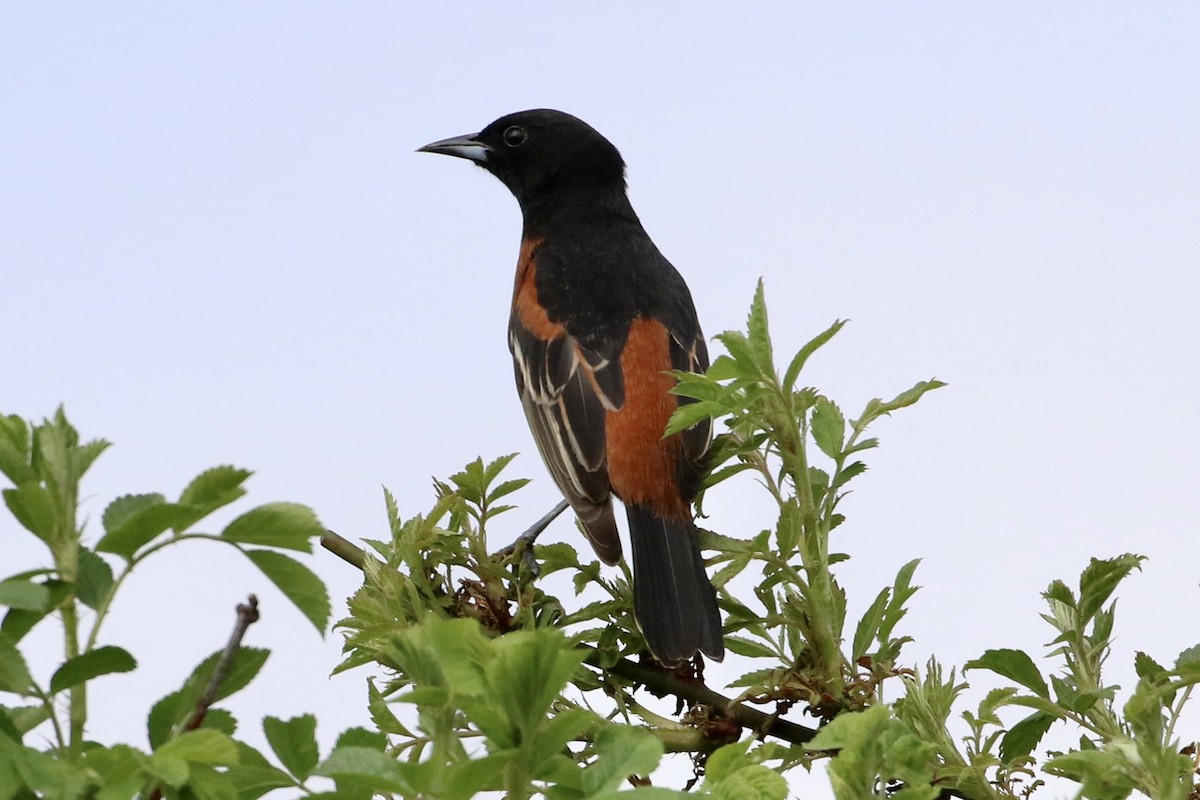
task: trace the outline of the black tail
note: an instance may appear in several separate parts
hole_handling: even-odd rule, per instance
[[[664,519],[643,506],[628,503],[626,507],[633,553],[635,615],[649,649],[664,666],[676,666],[700,652],[719,662],[724,656],[722,625],[715,591],[706,574],[695,528],[691,520]]]

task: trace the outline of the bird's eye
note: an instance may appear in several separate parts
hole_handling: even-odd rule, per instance
[[[514,125],[507,128],[503,133],[502,138],[505,144],[510,147],[517,147],[524,143],[527,138],[527,134],[525,130],[519,126]]]

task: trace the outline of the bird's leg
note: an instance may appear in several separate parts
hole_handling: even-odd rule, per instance
[[[538,572],[537,564],[533,556],[532,546],[540,534],[564,511],[570,506],[565,499],[560,501],[557,505],[516,538],[512,543],[498,552],[497,556],[504,558],[520,549],[524,561],[531,574],[536,576]]]

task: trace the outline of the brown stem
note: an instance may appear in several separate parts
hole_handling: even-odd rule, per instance
[[[258,602],[255,594],[249,594],[247,603],[238,605],[236,609],[237,619],[234,629],[225,647],[221,653],[189,719],[183,730],[188,731],[197,730],[202,724],[208,709],[215,700],[221,685],[227,675],[232,659],[241,646],[241,642],[249,626],[259,620]],[[147,797],[147,800],[162,800],[162,787],[158,784]]]

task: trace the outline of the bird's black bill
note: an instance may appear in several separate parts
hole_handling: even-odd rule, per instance
[[[492,149],[476,139],[477,134],[471,134],[437,141],[418,148],[417,152],[426,152],[449,155],[466,159],[479,164],[485,164]]]

